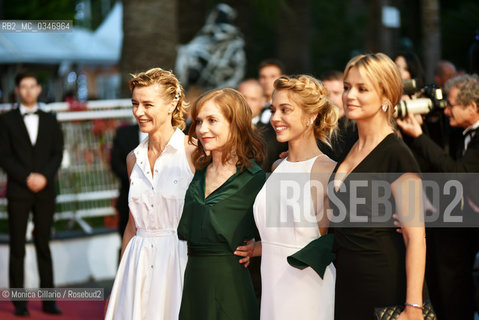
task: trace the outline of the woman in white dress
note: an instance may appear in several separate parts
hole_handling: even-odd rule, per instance
[[[123,238],[120,263],[111,294],[105,319],[162,319],[169,320],[178,319],[183,285],[183,275],[187,260],[187,251],[186,242],[178,240],[176,232],[183,208],[186,190],[194,174],[194,166],[191,160],[191,155],[195,148],[180,129],[184,128],[184,116],[187,105],[181,85],[172,73],[159,68],[155,68],[134,76],[129,85],[132,95],[133,112],[142,132],[148,133],[148,137],[127,156],[127,166],[130,179],[129,205],[130,209],[129,220]]]
[[[253,209],[255,219],[261,238],[261,243],[255,246],[254,255],[262,255],[261,269],[262,285],[261,320],[301,319],[328,320],[334,319],[334,303],[335,269],[331,261],[333,257],[331,252],[332,240],[331,235],[327,235],[327,182],[336,163],[319,150],[316,139],[326,141],[336,128],[337,118],[334,106],[329,99],[329,93],[319,81],[309,76],[302,75],[293,77],[283,76],[276,80],[272,103],[272,116],[270,122],[275,130],[278,142],[288,142],[288,157],[273,164],[273,172],[257,196]]]

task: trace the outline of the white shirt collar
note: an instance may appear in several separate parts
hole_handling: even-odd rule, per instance
[[[148,150],[149,136],[143,140],[134,150],[137,161],[136,163],[146,176],[151,180],[152,176],[150,172],[151,170],[148,160]],[[176,129],[162,153],[162,155],[167,154],[172,151],[171,149],[179,150],[184,144],[184,133],[180,129],[176,128]]]
[[[33,108],[33,109],[25,107],[22,103],[19,107],[21,115],[24,115],[26,113],[30,113],[35,112],[39,109],[37,104]]]
[[[474,124],[467,128],[463,131],[463,135],[466,135],[468,132],[476,129],[479,128],[479,120],[474,123]]]
[[[182,147],[183,149],[184,144],[184,140],[185,134],[178,128],[176,128],[174,133],[172,137],[170,139],[165,149],[169,147],[171,147],[177,150],[181,150]]]
[[[174,133],[170,139],[163,152],[167,151],[170,147],[176,150],[181,150],[184,144],[184,138],[185,136],[183,132],[178,128],[176,128]],[[143,149],[147,150],[148,148],[149,136],[147,136],[140,144],[136,149]]]
[[[139,141],[142,142],[148,137],[148,134],[143,132],[140,129],[139,132]]]

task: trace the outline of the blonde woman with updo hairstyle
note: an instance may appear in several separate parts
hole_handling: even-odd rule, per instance
[[[272,173],[256,198],[253,209],[256,224],[262,241],[256,244],[253,255],[261,255],[261,274],[262,284],[261,319],[287,320],[292,319],[313,320],[326,320],[334,318],[334,301],[335,269],[332,263],[332,236],[327,234],[328,226],[326,215],[327,203],[327,185],[329,177],[335,165],[334,161],[320,151],[317,144],[317,139],[327,143],[335,130],[337,122],[337,110],[329,98],[329,93],[322,83],[309,75],[283,76],[275,81],[272,102],[272,115],[270,121],[276,133],[276,137],[279,142],[287,142],[289,151],[286,158],[275,162]]]
[[[199,97],[192,107],[192,124],[189,131],[190,141],[197,145],[193,158],[197,170],[186,194],[184,209],[178,228],[178,237],[188,242],[188,262],[185,273],[183,293],[179,320],[230,320],[259,319],[259,309],[249,272],[241,263],[250,258],[238,253],[238,247],[248,240],[257,237],[257,230],[253,219],[252,206],[258,192],[264,184],[265,174],[259,166],[264,156],[264,147],[258,135],[251,125],[252,113],[242,94],[233,89],[226,88],[207,92]],[[236,255],[246,257],[239,259]]]
[[[345,67],[343,101],[346,116],[357,123],[358,139],[339,161],[331,176],[329,193],[331,212],[330,218],[334,227],[334,246],[336,273],[335,320],[373,319],[375,308],[401,305],[404,309],[398,319],[422,319],[422,291],[425,269],[425,256],[426,252],[421,180],[418,174],[419,168],[409,149],[395,133],[392,125],[394,108],[402,96],[402,83],[398,67],[390,58],[381,53],[356,56]],[[397,214],[403,233],[396,232],[392,214]]]
[[[192,155],[195,148],[181,130],[184,126],[184,115],[188,104],[185,99],[183,87],[171,72],[158,68],[154,68],[132,76],[129,86],[132,93],[132,110],[141,131],[149,135],[127,157],[126,161],[130,181],[129,202],[130,214],[123,238],[120,263],[110,297],[105,319],[148,319],[177,320],[179,315],[184,271],[187,260],[187,249],[186,242],[178,240],[176,232],[183,208],[186,191],[195,171]]]

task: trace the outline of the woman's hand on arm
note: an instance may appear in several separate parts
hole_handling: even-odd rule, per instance
[[[261,241],[255,241],[254,239],[250,239],[252,240],[246,241],[246,245],[242,246],[238,246],[235,251],[234,254],[243,258],[239,260],[239,263],[244,263],[245,268],[249,265],[251,256],[252,257],[261,256]]]

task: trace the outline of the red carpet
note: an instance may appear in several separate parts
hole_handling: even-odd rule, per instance
[[[18,317],[13,314],[14,310],[14,307],[12,303],[8,301],[0,301],[0,319],[4,320],[19,319],[57,320],[64,319],[75,320],[86,319],[90,320],[99,319],[104,319],[104,311],[105,301],[58,301],[57,304],[64,314],[61,315],[50,315],[42,312],[42,306],[41,301],[32,301],[28,303],[28,308],[30,313],[30,317]]]

